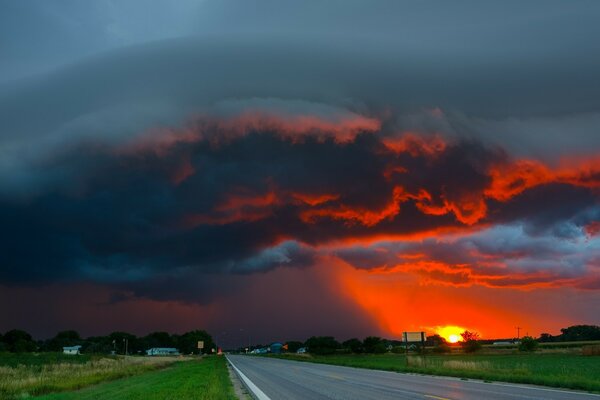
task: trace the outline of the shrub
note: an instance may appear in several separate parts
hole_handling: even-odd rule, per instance
[[[538,346],[538,342],[532,337],[530,336],[526,336],[521,339],[521,340],[518,347],[519,351],[524,352],[532,352],[536,350]]]

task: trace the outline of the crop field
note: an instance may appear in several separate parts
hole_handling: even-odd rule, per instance
[[[511,354],[507,355],[477,354],[409,356],[394,354],[370,355],[345,355],[315,356],[285,355],[279,357],[304,361],[362,368],[451,376],[477,379],[542,385],[581,390],[600,392],[600,356],[585,356],[578,354],[532,353],[534,354]]]
[[[56,353],[23,353],[19,354],[9,353],[0,353],[0,399],[20,399],[55,392],[74,390],[106,381],[135,375],[165,367],[181,359],[173,357],[164,357],[158,358],[91,355],[83,355],[75,356]]]
[[[122,400],[153,400],[176,399],[221,400],[237,400],[230,381],[224,357],[216,356],[211,356],[198,360],[176,362],[167,368],[101,384],[73,392],[65,392],[48,395],[38,398],[46,400]]]

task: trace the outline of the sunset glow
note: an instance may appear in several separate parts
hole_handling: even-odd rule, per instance
[[[451,326],[440,327],[435,332],[445,339],[450,343],[456,343],[461,340],[460,334],[466,330],[465,328],[457,326],[453,326],[449,325]]]

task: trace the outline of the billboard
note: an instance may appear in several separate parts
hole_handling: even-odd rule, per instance
[[[426,339],[426,333],[424,332],[403,332],[403,341],[407,343],[412,342],[424,342]]]

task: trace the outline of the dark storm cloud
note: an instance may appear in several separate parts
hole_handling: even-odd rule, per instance
[[[130,285],[133,292],[146,295],[168,280],[183,281],[211,273],[248,273],[265,271],[282,266],[305,266],[314,264],[318,251],[313,247],[341,240],[360,240],[379,236],[418,235],[432,230],[459,229],[481,223],[523,221],[530,230],[559,225],[597,204],[597,196],[591,189],[573,184],[540,185],[501,201],[489,200],[484,193],[492,184],[491,167],[512,162],[504,152],[472,141],[447,142],[431,148],[431,141],[408,136],[389,143],[390,138],[375,133],[360,133],[350,140],[338,141],[335,135],[313,130],[307,135],[268,130],[231,133],[241,126],[199,121],[165,135],[170,140],[164,143],[141,139],[125,145],[112,146],[84,143],[51,155],[30,167],[41,177],[37,193],[27,195],[3,195],[0,206],[2,223],[3,282],[37,282],[88,279],[107,282],[143,282]],[[448,257],[452,250],[438,246],[430,247],[431,257]],[[183,283],[177,286],[181,300],[193,297]],[[162,299],[176,294],[168,290],[155,295]],[[589,215],[578,223],[585,225],[594,220],[594,214]],[[371,267],[356,257],[356,265]],[[561,201],[543,203],[548,196]]]
[[[597,130],[600,101],[600,53],[596,52],[600,9],[597,2],[516,2],[508,4],[378,1],[292,2],[288,1],[176,3],[114,2],[104,0],[85,7],[78,2],[0,2],[0,34],[3,57],[0,66],[0,251],[3,256],[0,283],[88,280],[115,283],[132,296],[207,302],[218,293],[192,283],[223,273],[246,274],[285,266],[302,267],[314,264],[324,244],[476,228],[497,224],[519,224],[529,237],[581,238],[583,228],[597,221],[597,176],[558,175],[542,169],[545,180],[532,184],[518,174],[500,190],[488,192],[495,178],[490,169],[512,163],[513,156],[541,159],[550,165],[565,156],[596,155],[600,142]],[[361,268],[395,265],[399,255],[342,248],[337,256]],[[476,263],[453,253],[451,245],[423,243],[421,250],[449,264]],[[423,271],[436,278],[465,282],[465,271]],[[513,268],[530,271],[538,253],[532,240],[531,257]]]

